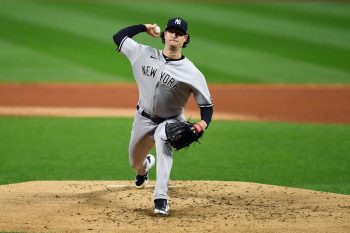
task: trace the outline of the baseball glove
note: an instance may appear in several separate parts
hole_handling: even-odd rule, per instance
[[[195,123],[195,124],[187,121],[183,122],[178,121],[180,122],[168,123],[166,124],[165,128],[165,132],[167,137],[167,141],[171,146],[177,150],[179,150],[183,148],[188,147],[194,142],[199,142],[198,140],[200,139],[203,134],[204,133],[202,128],[199,124]]]

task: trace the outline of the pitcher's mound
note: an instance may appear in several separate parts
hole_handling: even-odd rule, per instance
[[[147,188],[140,190],[133,187],[133,183],[129,181],[38,181],[17,184],[5,185],[0,186],[0,231],[23,232],[188,232],[325,232],[350,232],[350,196],[299,189],[241,182],[203,181],[171,181],[169,190],[170,200],[170,215],[166,217],[154,217],[153,212],[153,194],[154,182],[150,182]]]

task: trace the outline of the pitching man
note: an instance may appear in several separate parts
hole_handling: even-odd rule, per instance
[[[182,49],[186,47],[190,41],[187,22],[181,18],[174,18],[169,20],[164,32],[158,33],[156,24],[144,24],[132,26],[122,29],[113,36],[114,42],[118,47],[117,51],[125,55],[130,61],[135,79],[138,86],[139,100],[136,108],[129,146],[129,159],[131,167],[135,169],[136,173],[135,186],[142,189],[148,182],[148,173],[155,163],[155,157],[149,154],[151,148],[155,145],[157,162],[156,171],[156,184],[154,194],[154,214],[168,215],[169,211],[168,194],[168,184],[173,161],[173,148],[169,142],[169,126],[178,122],[185,122],[184,108],[191,94],[193,94],[200,109],[201,120],[190,127],[194,135],[201,135],[211,122],[213,112],[211,96],[204,76],[187,57],[182,54]],[[162,51],[136,42],[132,37],[141,32],[145,32],[154,37],[160,37],[165,45]]]

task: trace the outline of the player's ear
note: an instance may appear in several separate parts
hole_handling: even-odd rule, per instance
[[[183,45],[183,48],[187,47],[187,45],[190,41],[190,35],[188,34],[185,36],[187,37],[186,40]]]
[[[188,40],[188,35],[185,35],[186,41],[185,42],[189,41]]]

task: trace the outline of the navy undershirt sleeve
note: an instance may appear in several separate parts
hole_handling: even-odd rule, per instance
[[[212,106],[210,107],[200,107],[201,120],[204,120],[207,124],[207,129],[211,121],[213,113],[213,108]]]
[[[126,37],[132,38],[134,36],[139,33],[147,31],[147,29],[145,25],[141,24],[140,25],[136,25],[132,26],[122,29],[116,33],[113,37],[113,39],[116,45],[119,46],[123,39]]]

